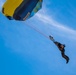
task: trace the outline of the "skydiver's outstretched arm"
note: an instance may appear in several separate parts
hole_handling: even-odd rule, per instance
[[[50,35],[49,37],[51,41],[55,42],[54,38]]]

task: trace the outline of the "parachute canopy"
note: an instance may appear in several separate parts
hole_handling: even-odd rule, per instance
[[[23,21],[31,17],[36,13],[42,8],[42,1],[44,0],[6,0],[6,2],[4,4],[2,8],[2,12],[8,19],[12,20],[13,19]]]

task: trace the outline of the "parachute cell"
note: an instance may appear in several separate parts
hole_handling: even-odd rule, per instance
[[[2,12],[8,19],[13,20],[11,19],[19,20],[23,21],[33,16],[34,16],[35,12],[36,13],[41,9],[42,5],[42,0],[6,0],[6,1],[3,6],[2,8]]]

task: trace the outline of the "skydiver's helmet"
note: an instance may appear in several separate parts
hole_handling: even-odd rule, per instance
[[[63,45],[65,47],[66,47],[64,43]]]
[[[60,47],[58,48],[64,49],[65,45],[66,44],[62,44],[58,45]]]

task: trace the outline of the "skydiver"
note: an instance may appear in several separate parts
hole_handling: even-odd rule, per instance
[[[65,45],[60,43],[60,42],[55,41],[53,37],[51,36],[49,36],[50,40],[52,40],[54,43],[58,48],[61,52],[62,57],[65,59],[66,59],[66,63],[70,62],[69,61],[69,57],[66,55],[65,54],[65,48],[64,50],[65,46]]]

